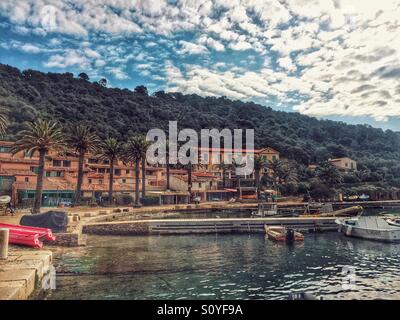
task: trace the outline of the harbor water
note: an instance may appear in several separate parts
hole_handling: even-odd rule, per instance
[[[57,272],[56,289],[39,298],[54,299],[287,299],[291,293],[305,292],[327,299],[400,299],[400,244],[391,244],[348,238],[336,232],[319,234],[306,234],[304,243],[297,243],[291,246],[273,242],[261,234],[243,234],[172,236],[141,236],[127,237],[105,236],[89,236],[87,247],[58,249],[55,253],[55,264]]]

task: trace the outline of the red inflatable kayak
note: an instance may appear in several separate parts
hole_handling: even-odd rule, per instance
[[[9,244],[16,244],[28,246],[36,248],[40,248],[44,245],[41,240],[45,239],[47,240],[54,241],[55,237],[50,229],[35,227],[25,226],[10,224],[0,223],[0,228],[5,228],[9,229]]]

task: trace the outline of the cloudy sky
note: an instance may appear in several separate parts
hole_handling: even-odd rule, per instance
[[[93,81],[105,76],[110,85],[132,89],[139,84],[145,84],[150,91],[163,90],[205,95],[226,96],[233,99],[250,100],[281,110],[294,111],[309,115],[356,123],[365,123],[400,131],[400,0],[185,0],[0,0],[0,61],[24,69],[29,68],[55,72],[86,72]]]

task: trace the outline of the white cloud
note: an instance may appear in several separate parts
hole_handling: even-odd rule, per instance
[[[205,46],[193,43],[187,41],[181,40],[180,42],[179,40],[180,48],[176,51],[180,54],[204,54],[208,52],[207,48]]]
[[[83,55],[77,51],[75,50],[69,50],[63,55],[58,54],[51,56],[49,60],[44,65],[49,68],[64,68],[72,66],[77,65],[84,67],[85,67],[89,64],[89,60]]]
[[[165,71],[168,88],[205,95],[224,95],[245,100],[276,97],[279,103],[293,102],[297,111],[311,115],[371,116],[382,121],[393,116],[400,117],[399,99],[400,89],[398,82],[400,75],[400,8],[398,0],[262,0],[202,1],[182,0],[175,4],[166,0],[1,0],[0,5],[0,15],[8,19],[13,30],[43,36],[55,33],[47,44],[30,42],[24,43],[1,43],[2,48],[9,50],[16,49],[30,54],[44,53],[48,60],[44,66],[56,68],[67,68],[71,66],[98,67],[119,79],[127,79],[128,61],[135,61],[138,72],[153,73],[161,63],[177,55],[193,55],[190,59],[198,59],[192,65],[184,66],[170,62],[166,64]],[[63,33],[80,42],[74,46],[56,39],[63,39]],[[258,59],[241,64],[247,54],[255,55]],[[100,46],[93,42],[98,38],[106,43]],[[225,65],[217,65],[222,56],[226,58]],[[259,61],[266,62],[254,70]],[[205,61],[208,68],[198,65]]]

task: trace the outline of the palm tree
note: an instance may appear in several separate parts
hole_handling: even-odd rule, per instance
[[[116,162],[122,155],[123,147],[121,143],[114,138],[108,138],[100,143],[97,152],[100,158],[101,159],[109,161],[110,168],[109,191],[108,195],[109,197],[109,205],[113,205],[113,196],[114,170],[114,166]]]
[[[320,164],[317,169],[317,176],[321,181],[326,183],[329,187],[334,187],[334,186],[343,182],[343,177],[341,173],[338,169],[338,168],[333,165],[329,162],[328,163],[327,161]]]
[[[49,120],[45,120],[39,119],[32,123],[28,124],[28,128],[19,132],[16,137],[18,139],[12,148],[12,153],[14,154],[21,151],[27,151],[28,154],[33,154],[33,152],[39,152],[39,163],[37,176],[37,180],[34,204],[33,213],[40,213],[42,199],[43,183],[45,160],[46,153],[51,149],[55,150],[64,147],[64,137],[59,127],[59,123]]]
[[[98,141],[96,134],[92,132],[88,126],[82,124],[78,124],[70,128],[67,138],[67,142],[70,147],[74,148],[77,153],[79,157],[78,168],[78,172],[77,183],[74,202],[76,206],[80,204],[82,183],[83,183],[83,179],[84,171],[83,173],[84,165],[85,153],[90,152],[95,152]]]
[[[146,154],[147,150],[151,144],[150,142],[146,140],[145,136],[141,136],[141,145],[142,153],[141,158],[142,178],[142,197],[145,197],[146,195],[146,188],[145,184],[146,178]]]
[[[166,189],[169,190],[170,188],[170,144],[173,144],[173,142],[166,139],[165,144],[166,144],[165,147],[166,171]]]
[[[143,158],[145,159],[146,150],[148,146],[147,142],[143,136],[136,136],[130,139],[129,139],[127,143],[124,151],[126,160],[135,163],[135,205],[139,207],[139,182],[140,162]],[[142,182],[143,184],[143,179]]]
[[[258,157],[254,157],[254,169],[255,181],[255,185],[257,189],[257,200],[259,200],[260,196],[260,173],[262,169],[266,168],[268,161],[266,157],[264,156],[256,156]]]

